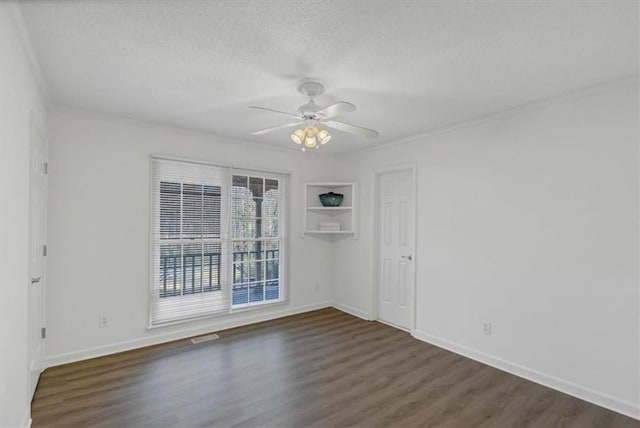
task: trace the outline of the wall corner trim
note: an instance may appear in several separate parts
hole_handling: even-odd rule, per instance
[[[18,2],[7,2],[5,3],[17,31],[27,61],[34,75],[38,88],[46,107],[51,103],[51,94],[41,65],[36,54],[31,38],[30,34],[27,28],[22,11]]]
[[[367,321],[371,321],[373,319],[367,313],[358,309],[345,305],[338,303],[334,302],[330,305],[334,308],[341,311],[359,318],[363,319]]]
[[[413,336],[417,339],[501,370],[542,385],[625,415],[640,421],[640,404],[635,404],[610,395],[593,390],[566,380],[531,369],[523,366],[442,338],[422,331],[416,330]]]

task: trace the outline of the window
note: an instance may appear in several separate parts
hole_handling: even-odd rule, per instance
[[[284,220],[283,209],[285,177],[248,171],[234,171],[230,168],[189,162],[152,158],[152,188],[150,326],[218,313],[224,313],[235,307],[253,306],[284,300],[283,278]]]
[[[221,290],[221,187],[217,186],[161,181],[160,186],[160,267],[161,284],[158,297],[166,297]]]
[[[233,175],[232,202],[233,266],[233,282],[232,305],[241,305],[280,299],[280,254],[281,242],[279,222],[279,183],[277,179],[242,175]]]

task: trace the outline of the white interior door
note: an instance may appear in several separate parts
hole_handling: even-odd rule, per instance
[[[29,305],[28,309],[29,327],[29,355],[30,377],[30,391],[32,397],[34,392],[43,366],[44,342],[42,331],[44,327],[44,293],[45,271],[45,258],[44,248],[46,237],[46,198],[47,192],[45,163],[46,159],[46,146],[43,138],[36,128],[32,126],[30,142],[30,169],[29,196],[30,200],[29,261],[30,277],[28,285],[29,289]]]
[[[378,175],[377,213],[378,217],[378,297],[377,306],[378,320],[408,330],[413,327],[411,320],[413,309],[415,272],[413,259],[415,242],[413,174],[412,170],[405,170],[385,173]]]

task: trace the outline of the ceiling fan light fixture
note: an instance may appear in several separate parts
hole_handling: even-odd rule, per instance
[[[331,138],[331,134],[326,129],[322,129],[318,124],[311,124],[297,129],[290,135],[293,142],[302,146],[303,151],[306,151],[306,148],[313,148],[318,149],[322,145],[327,143]]]

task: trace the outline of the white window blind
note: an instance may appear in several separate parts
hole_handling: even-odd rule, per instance
[[[230,189],[229,168],[186,162],[153,158],[152,163],[152,225],[151,229],[152,251],[150,299],[150,324],[153,325],[216,313],[228,311],[230,304],[229,287],[224,285],[229,265],[227,243],[229,219],[228,213]]]
[[[218,313],[227,313],[234,307],[254,306],[285,300],[286,210],[287,176],[247,170],[234,170],[230,168],[192,162],[152,158],[151,245],[150,327]]]

